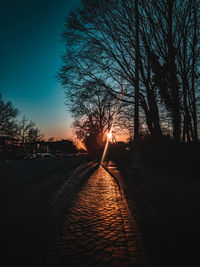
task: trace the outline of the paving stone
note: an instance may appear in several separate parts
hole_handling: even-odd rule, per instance
[[[132,266],[132,264],[143,263],[143,242],[139,231],[137,225],[131,215],[126,206],[117,184],[113,177],[100,166],[85,182],[76,180],[74,182],[82,184],[78,193],[74,188],[73,181],[63,189],[59,196],[50,207],[49,211],[38,232],[38,241],[42,247],[41,254],[45,252],[43,258],[46,266]]]

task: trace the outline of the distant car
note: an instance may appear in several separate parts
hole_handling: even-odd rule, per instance
[[[36,155],[34,154],[28,154],[23,158],[26,160],[30,160],[37,159]]]
[[[43,156],[43,154],[41,153],[37,153],[36,156],[38,158],[42,158]]]

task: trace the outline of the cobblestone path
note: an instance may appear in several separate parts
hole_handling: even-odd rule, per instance
[[[40,238],[41,266],[146,266],[144,262],[144,254],[142,238],[139,230],[134,220],[131,216],[127,208],[125,201],[121,195],[117,184],[113,178],[101,165],[82,185],[77,194],[69,194],[69,187],[65,189],[59,197],[59,201],[56,201],[51,208],[52,213],[44,223],[45,226],[41,229]]]

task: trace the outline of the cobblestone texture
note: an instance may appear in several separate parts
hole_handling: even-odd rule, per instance
[[[76,183],[79,184],[79,190],[75,190],[72,181],[67,183],[59,193],[59,197],[55,198],[51,203],[48,215],[44,220],[40,228],[40,232],[38,233],[37,248],[40,255],[35,261],[35,266],[145,266],[143,244],[141,235],[136,223],[127,209],[125,201],[120,193],[119,187],[116,182],[112,177],[101,165],[88,179],[81,183],[82,178],[76,179]]]

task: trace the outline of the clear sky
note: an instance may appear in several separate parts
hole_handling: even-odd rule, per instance
[[[70,126],[71,122],[70,114],[68,113],[64,104],[64,91],[55,78],[57,72],[61,64],[61,60],[60,56],[64,48],[60,35],[64,28],[65,18],[72,7],[73,7],[80,1],[78,0],[0,0],[0,11],[0,90],[4,100],[9,100],[13,103],[14,107],[19,109],[21,114],[34,121],[39,128],[41,128],[47,138],[51,137],[60,138],[71,138],[71,132]]]

